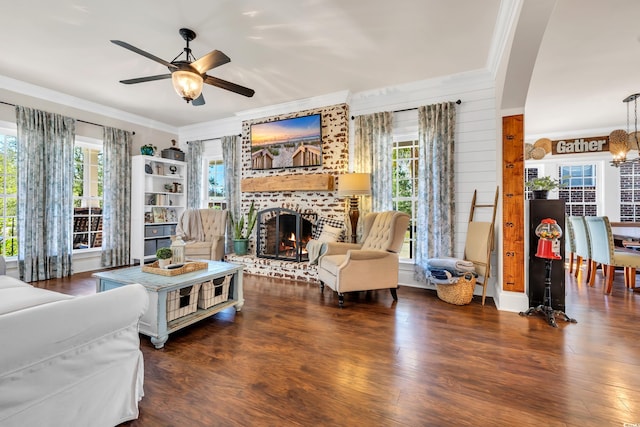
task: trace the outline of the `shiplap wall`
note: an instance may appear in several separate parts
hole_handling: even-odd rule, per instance
[[[478,190],[478,201],[482,203],[493,202],[498,181],[498,169],[497,125],[495,101],[495,85],[489,73],[480,72],[415,83],[389,89],[362,93],[352,96],[350,104],[352,117],[382,111],[395,111],[443,102],[461,100],[461,104],[456,106],[455,177],[456,206],[455,255],[461,257],[463,253],[471,202],[474,190]],[[394,116],[394,135],[409,139],[417,138],[418,119],[417,110],[398,112]],[[478,220],[490,220],[490,209],[481,209],[476,211]],[[353,141],[353,129],[351,129],[350,141]]]

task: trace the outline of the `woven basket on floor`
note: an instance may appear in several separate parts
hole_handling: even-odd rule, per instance
[[[470,273],[468,273],[463,276],[459,277],[457,283],[446,285],[436,284],[436,288],[438,297],[445,302],[457,305],[465,305],[470,303],[473,297],[473,294],[476,282],[476,278]]]

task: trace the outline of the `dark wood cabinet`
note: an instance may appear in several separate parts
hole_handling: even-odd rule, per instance
[[[565,200],[528,200],[529,216],[529,240],[528,293],[530,306],[535,307],[544,303],[545,275],[545,259],[536,257],[538,238],[534,232],[543,219],[550,218],[554,219],[562,229],[563,233],[560,244],[560,248],[562,259],[558,260],[552,260],[551,281],[551,303],[554,310],[565,311],[565,274],[564,270],[565,244]]]

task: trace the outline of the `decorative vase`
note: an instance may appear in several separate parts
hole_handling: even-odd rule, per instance
[[[533,195],[533,199],[547,199],[548,197],[548,190],[534,190],[532,191]]]
[[[233,240],[234,246],[234,251],[236,255],[246,255],[248,251],[248,247],[249,241],[248,239],[235,239]]]
[[[155,151],[152,147],[148,147],[144,146],[140,148],[141,154],[144,155],[153,156]]]

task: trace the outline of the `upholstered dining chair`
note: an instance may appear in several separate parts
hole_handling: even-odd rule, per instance
[[[574,259],[576,248],[575,234],[573,228],[571,221],[567,218],[565,222],[565,250],[566,256],[569,260],[569,274],[573,273]]]
[[[591,273],[589,277],[589,285],[593,286],[595,279],[596,272],[595,263],[600,263],[605,273],[605,279],[604,294],[610,294],[612,289],[615,267],[622,267],[624,270],[624,276],[625,286],[632,289],[635,288],[636,269],[640,267],[640,253],[624,250],[616,250],[614,244],[613,235],[608,217],[604,216],[586,216],[585,219],[590,238],[591,246]]]
[[[318,277],[323,291],[325,285],[337,292],[341,308],[344,303],[344,293],[348,292],[384,289],[389,289],[394,300],[397,300],[397,295],[399,264],[399,252],[403,244],[410,218],[406,213],[395,211],[387,211],[376,213],[369,213],[364,218],[363,240],[361,244],[354,243],[326,242],[326,250],[318,259]]]
[[[585,220],[585,217],[581,216],[569,216],[567,222],[572,229],[575,241],[575,246],[574,253],[576,257],[576,262],[574,276],[577,278],[581,269],[582,261],[584,260],[587,267],[586,279],[587,277],[587,283],[591,274],[591,247],[589,234]]]

